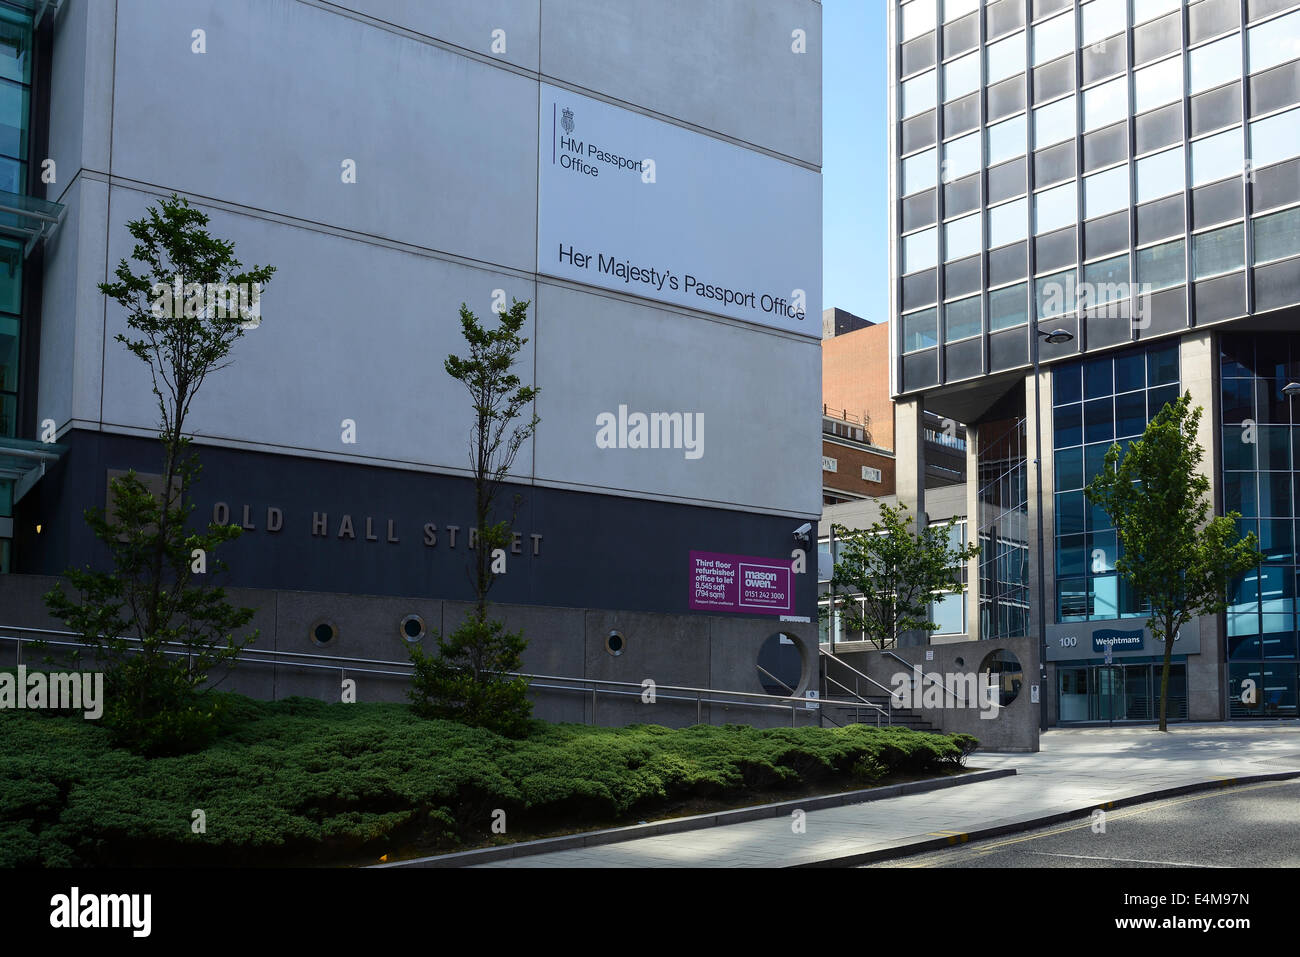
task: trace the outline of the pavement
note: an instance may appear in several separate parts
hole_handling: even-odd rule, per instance
[[[877,868],[1058,868],[1081,869],[1122,868],[1236,868],[1247,867],[1300,868],[1300,830],[1296,825],[1296,809],[1300,807],[1300,778],[1249,784],[1194,793],[1106,812],[1104,819],[1092,820],[1090,815],[1070,823],[868,865]]]
[[[1007,833],[1028,830],[1089,809],[1201,785],[1222,785],[1231,780],[1300,771],[1300,721],[1284,722],[1181,724],[1162,734],[1153,727],[1054,729],[1042,734],[1040,752],[1033,754],[976,753],[968,759],[968,767],[980,769],[1015,768],[1015,775],[929,792],[803,813],[801,829],[793,815],[503,860],[479,865],[485,867],[782,867],[836,863],[841,865],[900,857],[944,845],[962,843],[991,830]]]

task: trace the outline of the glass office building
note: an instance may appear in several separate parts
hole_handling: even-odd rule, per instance
[[[1175,646],[1171,714],[1204,720],[1296,714],[1296,463],[1299,456],[1283,387],[1300,378],[1289,330],[1300,328],[1300,70],[1300,0],[891,0],[892,307],[895,323],[893,390],[896,400],[967,423],[974,458],[993,480],[1010,422],[1025,421],[1027,563],[1019,579],[1004,567],[1002,539],[981,529],[981,541],[999,546],[980,563],[981,640],[1007,636],[1006,615],[989,613],[1005,594],[1028,596],[1024,630],[1046,637],[1045,699],[1052,721],[1151,720],[1162,652],[1144,626],[1145,613],[1114,572],[1115,532],[1081,494],[1112,442],[1131,442],[1169,398],[1188,390],[1218,428],[1202,462],[1219,512],[1241,511],[1243,527],[1259,534],[1268,562],[1234,587],[1228,614],[1189,624]],[[1238,434],[1247,417],[1258,426],[1258,442],[1243,450]],[[1262,690],[1252,704],[1241,701],[1246,678]],[[984,511],[988,482],[970,493]]]

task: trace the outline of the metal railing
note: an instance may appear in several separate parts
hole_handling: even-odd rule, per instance
[[[856,718],[861,716],[857,713],[863,704],[876,712],[876,722],[879,727],[881,717],[884,717],[889,725],[893,723],[891,690],[819,646],[819,657],[838,664],[854,674],[856,678],[862,679],[886,692],[886,707],[882,708],[859,693],[856,686],[852,689],[831,676],[824,665],[821,670],[823,682],[837,686],[854,699],[855,705],[854,712]],[[838,703],[828,694],[824,694],[822,699],[833,704]]]
[[[413,672],[409,662],[290,651],[247,648],[239,653],[248,664],[286,666],[339,672],[341,680],[350,673],[409,679]],[[697,723],[702,723],[702,710],[705,703],[768,710],[790,711],[791,728],[797,726],[798,711],[808,709],[809,698],[795,695],[780,696],[655,683],[653,691],[655,700],[695,702]],[[530,689],[537,689],[590,694],[592,707],[590,724],[596,723],[599,694],[617,697],[643,697],[647,690],[642,683],[518,672],[493,672],[502,676],[528,678]],[[16,664],[21,665],[23,644],[41,643],[47,646],[84,648],[75,632],[4,626],[0,631],[0,642],[13,641],[16,646]],[[168,642],[162,653],[176,657],[184,657],[188,654],[183,643]],[[137,638],[125,637],[126,642],[140,642]]]
[[[957,689],[948,687],[942,681],[938,681],[925,672],[919,664],[910,662],[890,650],[882,653],[907,667],[909,674],[921,673],[922,683],[928,682],[932,685],[940,688],[943,693],[943,706],[947,708],[947,702],[950,695],[955,707],[957,705],[958,699]],[[1001,701],[995,702],[976,702],[980,705],[989,704],[996,710],[1002,708]],[[967,705],[963,698],[962,704]]]

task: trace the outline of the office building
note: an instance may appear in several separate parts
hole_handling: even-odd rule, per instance
[[[1044,638],[1046,671],[1033,666],[1051,722],[1151,720],[1158,706],[1160,647],[1153,641],[1139,603],[1115,574],[1116,532],[1082,494],[1112,442],[1129,443],[1169,399],[1187,391],[1204,410],[1200,437],[1217,513],[1241,512],[1241,528],[1258,534],[1267,562],[1234,584],[1227,613],[1190,622],[1175,644],[1170,713],[1195,720],[1297,715],[1296,547],[1298,435],[1286,386],[1300,377],[1300,86],[1300,2],[1274,0],[890,0],[891,292],[895,328],[891,377],[901,436],[923,429],[923,410],[968,423],[968,514],[982,547],[972,639]],[[924,483],[899,465],[898,497],[924,502]],[[1241,700],[1247,678],[1262,690],[1252,703]]]

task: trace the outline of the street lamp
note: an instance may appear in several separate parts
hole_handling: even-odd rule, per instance
[[[1042,442],[1041,403],[1039,337],[1053,346],[1073,341],[1074,335],[1068,331],[1059,328],[1049,333],[1039,329],[1033,341],[1033,371],[1035,402],[1035,454],[1037,510],[1038,588],[1038,628],[1040,636],[1040,672],[1039,693],[1040,731],[1047,730],[1046,691],[1047,676],[1046,667],[1045,572],[1045,553],[1043,523]]]

